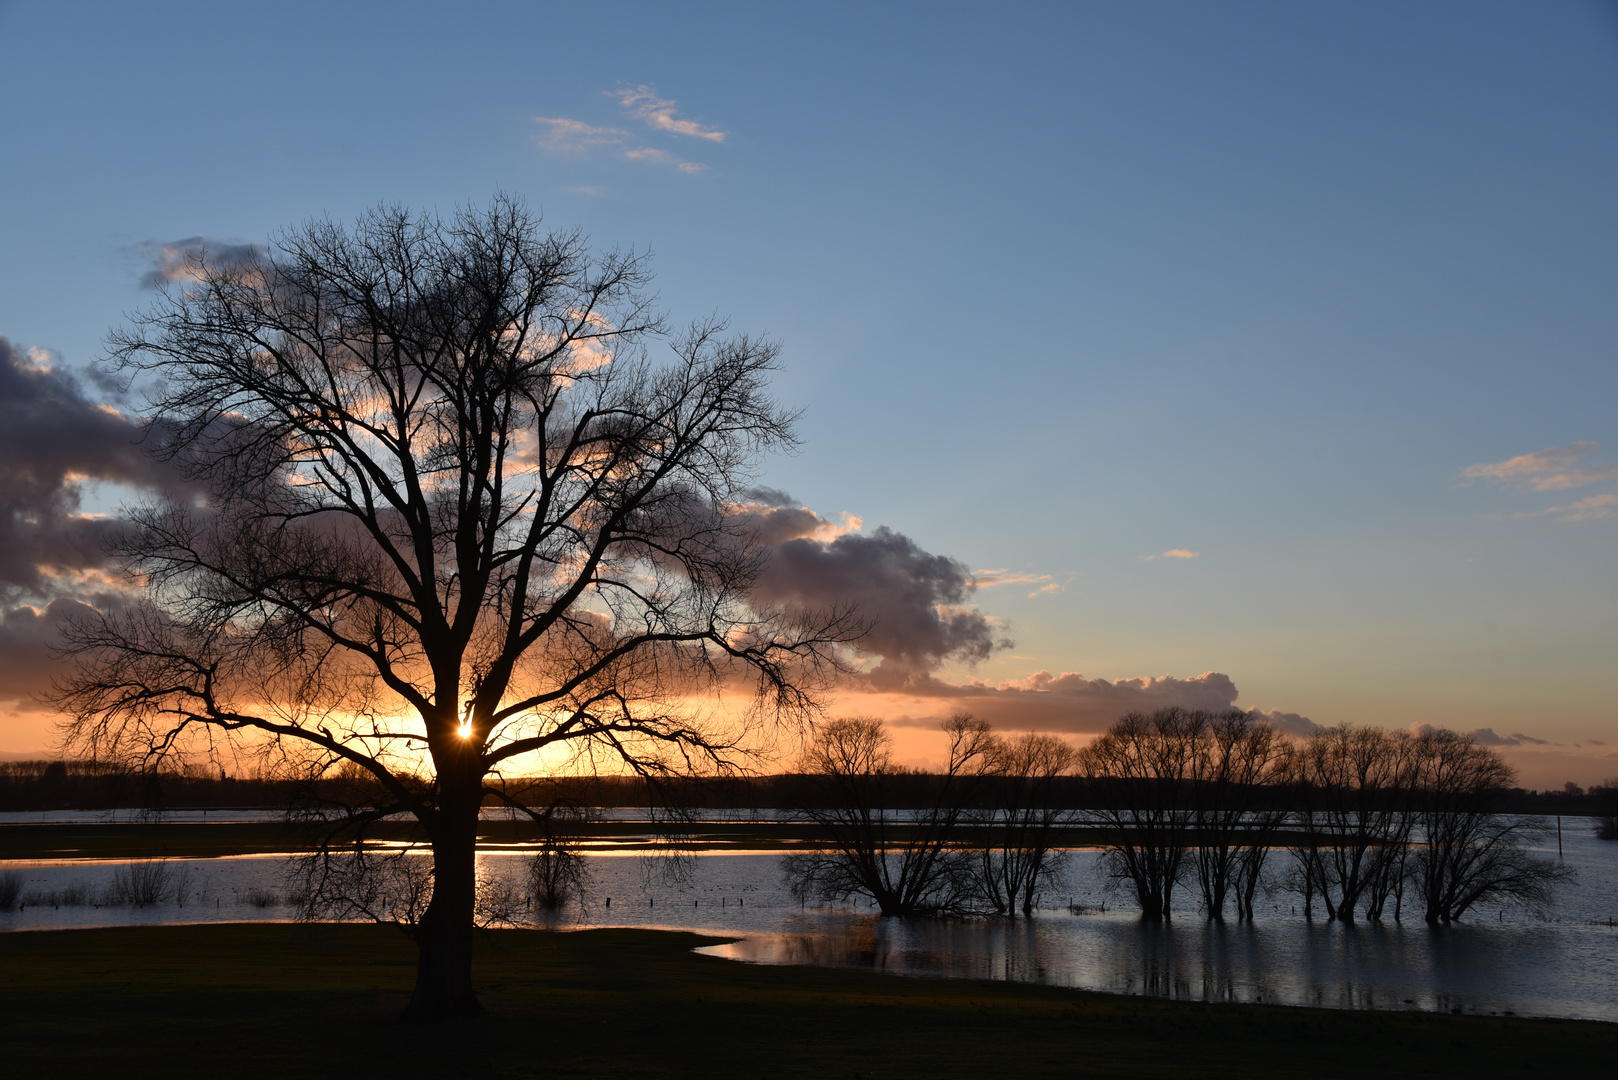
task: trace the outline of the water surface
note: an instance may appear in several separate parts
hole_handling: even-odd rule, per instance
[[[1002,979],[1175,999],[1574,1017],[1618,1022],[1618,844],[1599,842],[1583,828],[1565,832],[1566,860],[1580,875],[1547,918],[1492,907],[1477,910],[1462,924],[1434,929],[1417,920],[1345,925],[1302,919],[1290,894],[1276,893],[1263,904],[1254,924],[1208,923],[1195,909],[1194,890],[1177,893],[1181,910],[1165,925],[1141,924],[1121,893],[1108,892],[1096,872],[1097,852],[1073,852],[1060,882],[1031,920],[883,920],[866,907],[817,907],[793,901],[780,882],[778,852],[713,853],[677,860],[626,853],[591,855],[588,902],[563,914],[558,929],[621,926],[692,930],[735,937],[704,952],[746,962],[857,967],[905,975]],[[282,856],[169,861],[190,872],[187,900],[140,907],[37,903],[0,915],[0,930],[291,919]],[[0,870],[23,875],[25,898],[103,891],[124,861],[56,860],[0,863]],[[494,852],[480,856],[480,875],[516,878],[524,865],[521,854]]]

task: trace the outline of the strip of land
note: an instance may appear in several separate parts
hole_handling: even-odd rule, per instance
[[[486,1015],[428,1026],[399,1022],[413,980],[414,948],[397,930],[373,926],[242,924],[0,934],[0,1059],[14,1076],[164,1078],[227,1073],[233,1080],[368,1077],[864,1077],[1292,1077],[1567,1075],[1605,1074],[1618,1050],[1618,1026],[1588,1022],[1187,1003],[1096,994],[1023,984],[901,978],[850,970],[751,966],[694,954],[693,947],[718,940],[690,934],[629,930],[495,932],[480,936],[475,971]]]
[[[310,850],[321,830],[294,822],[111,822],[107,823],[20,823],[0,826],[0,861],[84,858],[123,859],[222,857]],[[685,850],[702,851],[786,849],[815,843],[822,838],[813,823],[754,821],[659,822],[645,821],[594,821],[570,824],[567,839],[598,849],[634,850],[663,848],[674,842]],[[484,822],[479,832],[479,848],[486,851],[517,850],[540,843],[545,834],[534,823],[519,820]],[[372,825],[367,832],[368,841],[422,841],[425,835],[414,822],[392,821]],[[1068,828],[1057,832],[1055,847],[1087,847],[1103,843],[1113,834],[1099,828]],[[908,830],[894,826],[889,833],[901,839]],[[972,831],[963,829],[962,840],[973,840]]]

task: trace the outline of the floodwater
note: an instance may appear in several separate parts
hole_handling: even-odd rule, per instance
[[[1348,925],[1306,920],[1295,912],[1295,896],[1281,891],[1266,899],[1253,924],[1209,923],[1196,911],[1194,889],[1177,892],[1180,913],[1160,926],[1138,921],[1124,893],[1108,892],[1096,871],[1097,852],[1071,852],[1060,883],[1033,918],[1010,920],[882,920],[867,908],[819,908],[794,902],[780,883],[778,853],[726,852],[676,859],[625,852],[589,856],[590,889],[584,906],[566,912],[558,929],[621,926],[692,930],[735,937],[701,951],[738,961],[864,968],[905,975],[1027,981],[1092,990],[1193,1000],[1572,1017],[1618,1022],[1618,844],[1598,841],[1582,821],[1565,831],[1566,863],[1580,875],[1546,917],[1490,907],[1474,911],[1462,924],[1434,929],[1416,920]],[[284,857],[249,857],[168,861],[170,874],[184,877],[185,901],[138,906],[95,904],[128,862],[77,860],[0,863],[0,871],[22,877],[22,909],[0,912],[0,931],[137,924],[288,920]],[[492,853],[480,857],[480,875],[517,878],[523,866],[521,854]]]

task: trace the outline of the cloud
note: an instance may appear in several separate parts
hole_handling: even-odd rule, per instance
[[[1551,448],[1511,458],[1501,462],[1471,465],[1461,471],[1465,481],[1483,480],[1531,491],[1560,491],[1618,478],[1618,464],[1594,464],[1580,468],[1579,461],[1597,451],[1600,446],[1594,442],[1582,441],[1563,448]]]
[[[724,508],[726,514],[746,526],[757,543],[773,548],[787,541],[802,539],[828,543],[848,533],[857,532],[864,526],[861,518],[845,512],[836,520],[820,516],[808,507],[794,505],[790,496],[775,489],[759,488],[743,493],[750,501],[727,504]]]
[[[1189,560],[1200,558],[1200,552],[1181,548],[1166,551],[1156,555],[1143,556],[1141,561],[1148,562],[1164,559]]]
[[[658,98],[654,88],[646,85],[622,86],[617,90],[605,92],[613,97],[628,114],[658,131],[697,138],[722,144],[728,136],[723,131],[704,127],[695,121],[675,116],[676,100]]]
[[[1510,517],[1517,519],[1555,515],[1562,522],[1577,522],[1618,517],[1618,494],[1604,494],[1584,498],[1563,506],[1556,506],[1537,511],[1527,511],[1515,513]]]
[[[1066,583],[1053,581],[1053,575],[1028,572],[1011,571],[1006,569],[987,569],[973,571],[972,576],[974,585],[979,588],[990,588],[1008,584],[1021,585],[1036,585],[1034,589],[1025,595],[1031,599],[1064,591]],[[1067,580],[1071,581],[1073,575],[1069,575]]]
[[[42,608],[22,604],[0,613],[0,700],[17,701],[25,708],[33,704],[36,696],[49,692],[53,675],[61,670],[61,663],[50,650],[59,626],[72,614],[90,611],[81,601],[70,598],[57,598]]]
[[[661,149],[642,147],[625,149],[623,156],[629,160],[644,161],[672,166],[683,172],[692,173],[703,171],[708,167],[702,164],[683,160]]]
[[[100,482],[183,497],[191,491],[176,469],[147,455],[141,445],[148,432],[119,410],[95,399],[90,390],[117,393],[122,389],[94,370],[69,368],[43,350],[22,351],[0,336],[0,605],[0,701],[18,701],[22,711],[36,708],[33,697],[47,691],[61,664],[49,650],[64,619],[91,604],[103,610],[126,602],[125,584],[108,554],[108,545],[123,524],[118,518],[84,512],[86,488]]]
[[[545,129],[538,138],[540,145],[553,152],[576,156],[609,147],[623,159],[666,165],[687,173],[703,172],[708,166],[684,160],[664,150],[635,144],[631,133],[620,128],[596,126],[570,118],[535,116],[534,120]],[[599,188],[575,189],[598,195]]]
[[[76,587],[73,582],[101,578],[111,568],[104,547],[119,526],[119,521],[81,512],[85,484],[99,481],[178,492],[184,487],[177,471],[142,452],[143,429],[117,409],[89,398],[80,373],[52,362],[37,350],[24,354],[0,336],[0,599],[28,594],[42,599]]]
[[[972,572],[973,583],[979,588],[990,588],[1007,584],[1034,584],[1050,582],[1052,578],[1050,574],[1039,574],[1028,572],[1016,572],[1003,569],[985,569]]]
[[[259,260],[265,249],[257,244],[228,242],[198,235],[166,243],[150,242],[140,246],[140,253],[155,264],[141,279],[141,285],[150,288],[158,288],[165,284],[196,281],[199,262],[205,260],[210,267],[225,269],[251,266]]]
[[[797,505],[795,501],[791,495],[781,490],[765,486],[756,486],[745,490],[740,493],[743,498],[749,502],[760,504],[770,507],[780,507]]]
[[[996,636],[992,620],[966,603],[976,586],[968,567],[956,560],[924,551],[912,539],[882,526],[868,536],[860,532],[861,519],[845,513],[837,522],[791,504],[790,496],[772,489],[757,489],[760,501],[728,505],[727,513],[748,517],[757,538],[773,549],[754,590],[753,601],[760,606],[818,607],[852,603],[869,626],[867,634],[856,644],[856,651],[875,664],[860,677],[868,685],[895,688],[927,680],[933,670],[947,661],[977,663],[1010,643]]]
[[[978,680],[960,686],[933,679],[919,680],[906,689],[914,696],[949,699],[948,711],[967,710],[1006,730],[1031,730],[1074,734],[1102,732],[1126,713],[1174,707],[1220,711],[1234,707],[1239,693],[1233,681],[1224,673],[1210,672],[1187,678],[1164,676],[1115,679],[1088,678],[1081,673],[1038,671],[1024,678],[992,685]],[[937,716],[923,715],[893,720],[901,726],[925,726],[936,722]],[[1294,717],[1306,726],[1310,722],[1293,714],[1265,714],[1265,716]]]
[[[596,127],[574,119],[536,116],[534,120],[545,127],[545,133],[540,136],[541,143],[550,149],[566,153],[578,153],[595,147],[622,145],[630,134],[620,128]]]
[[[1480,745],[1494,747],[1516,747],[1528,745],[1551,745],[1549,741],[1519,732],[1503,736],[1497,733],[1491,728],[1477,728],[1464,733]],[[1415,723],[1410,726],[1409,731],[1415,735],[1431,734],[1441,730],[1427,723]]]
[[[1300,714],[1275,710],[1256,710],[1250,710],[1251,715],[1264,721],[1279,731],[1293,736],[1306,737],[1325,730],[1325,727]]]

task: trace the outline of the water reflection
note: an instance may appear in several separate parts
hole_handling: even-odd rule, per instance
[[[701,950],[712,955],[753,963],[857,967],[904,975],[963,977],[1034,982],[1108,992],[1200,1001],[1266,1003],[1357,1009],[1414,1009],[1579,1017],[1618,1021],[1612,958],[1618,934],[1606,927],[1460,928],[1265,924],[1206,924],[1196,919],[1151,926],[1128,917],[1044,917],[1013,924],[903,920],[855,916],[840,933],[821,925],[809,931],[756,934]]]

